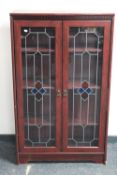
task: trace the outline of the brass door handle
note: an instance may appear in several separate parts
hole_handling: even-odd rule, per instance
[[[59,88],[57,91],[57,94],[56,94],[58,97],[61,96],[61,90]]]
[[[69,90],[65,89],[63,91],[63,96],[68,96],[68,91]]]

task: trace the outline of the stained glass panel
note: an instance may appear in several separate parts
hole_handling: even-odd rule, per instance
[[[99,136],[99,125],[100,119],[99,121],[100,113],[100,107],[101,85],[101,74],[103,59],[103,46],[104,28],[102,27],[70,27],[69,30],[69,80],[70,86],[68,96],[69,111],[68,130],[68,145],[73,147],[84,146],[98,146]]]
[[[24,103],[23,101],[24,106],[25,126],[24,125],[25,131],[25,145],[28,146],[35,146],[42,147],[40,146],[46,147],[55,146],[55,142],[56,138],[55,139],[56,131],[55,126],[56,104],[55,79],[55,28],[53,27],[22,27],[21,30],[22,52],[23,74],[23,78],[24,86],[23,91],[24,97],[23,95]]]

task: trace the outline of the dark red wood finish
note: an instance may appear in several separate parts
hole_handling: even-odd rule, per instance
[[[87,24],[87,21],[83,20],[85,21],[66,21],[63,23],[64,37],[63,55],[64,59],[63,66],[63,89],[67,89],[68,90],[69,83],[68,80],[68,75],[69,57],[69,28],[72,27],[104,27],[104,39],[103,54],[103,58],[102,77],[101,96],[100,123],[99,142],[99,147],[68,147],[67,143],[68,141],[68,115],[69,117],[68,110],[68,96],[64,96],[63,99],[63,105],[65,110],[63,112],[63,117],[64,115],[63,122],[64,127],[63,137],[64,151],[70,151],[70,152],[74,151],[79,152],[77,151],[96,152],[100,151],[103,152],[104,152],[105,131],[106,127],[105,123],[106,121],[106,108],[108,89],[108,66],[105,66],[108,64],[109,60],[109,46],[110,38],[111,22],[109,21],[92,21],[90,20]]]
[[[113,17],[111,21],[111,26],[110,35],[110,39],[109,43],[110,41],[109,45],[110,43],[109,48],[109,55],[108,70],[108,88],[107,99],[106,103],[107,101],[106,108],[106,119],[105,123],[106,127],[105,135],[104,152],[105,150],[104,158],[105,162],[104,160],[105,165],[107,162],[107,145],[108,131],[108,120],[109,106],[110,94],[111,80],[111,71],[112,65],[111,67],[112,61],[112,52],[113,40],[114,26],[114,14]]]
[[[28,26],[33,27],[37,26],[46,27],[54,27],[56,31],[56,44],[55,48],[56,58],[56,71],[55,73],[57,78],[56,79],[56,90],[58,89],[62,90],[61,75],[61,48],[60,50],[61,42],[61,22],[47,21],[41,21],[41,23],[37,21],[14,21],[14,32],[15,36],[14,38],[15,42],[15,46],[16,70],[16,81],[17,87],[16,85],[17,99],[17,106],[18,114],[17,118],[19,127],[18,129],[19,137],[19,150],[23,152],[28,152],[32,151],[34,152],[38,152],[45,151],[43,152],[54,151],[58,151],[60,150],[61,142],[61,101],[61,97],[57,98],[56,99],[56,147],[47,147],[49,148],[43,147],[34,147],[36,148],[30,147],[25,147],[24,140],[24,121],[23,102],[23,81],[22,76],[23,78],[22,71],[23,73],[22,66],[22,56],[21,39],[20,35],[21,31],[21,27],[26,27]]]
[[[109,99],[110,77],[112,45],[113,21],[114,14],[101,14],[103,15],[95,14],[90,15],[88,14],[83,15],[81,14],[35,14],[27,13],[29,14],[11,13],[11,36],[12,52],[13,72],[14,94],[14,104],[15,116],[16,130],[17,152],[17,163],[24,163],[30,161],[84,161],[91,161],[99,163],[105,163],[106,159],[107,132],[108,110]],[[21,26],[54,26],[56,29],[56,75],[57,79],[56,84],[56,90],[60,89],[61,91],[68,88],[68,74],[67,70],[68,60],[68,39],[67,41],[68,33],[68,27],[73,25],[78,26],[105,26],[104,38],[105,36],[104,45],[104,54],[103,56],[104,62],[103,66],[102,83],[101,112],[100,116],[101,120],[100,125],[100,138],[99,147],[91,148],[84,147],[75,148],[67,147],[67,122],[68,112],[67,97],[56,97],[56,114],[57,112],[56,121],[56,141],[57,147],[47,148],[25,148],[24,143],[24,123],[22,99],[23,95],[22,94],[23,81],[22,80],[21,46],[20,35],[20,30]],[[62,86],[62,79],[63,81],[63,89]]]

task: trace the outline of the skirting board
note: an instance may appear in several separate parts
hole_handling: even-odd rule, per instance
[[[0,134],[0,141],[10,142],[15,143],[16,139],[14,134],[12,135],[4,134]],[[117,136],[108,136],[108,142],[112,143],[110,142],[114,143],[112,142],[117,142]]]
[[[10,142],[15,143],[16,141],[16,137],[13,133],[12,135],[8,134],[0,134],[0,143],[1,141],[4,142]]]

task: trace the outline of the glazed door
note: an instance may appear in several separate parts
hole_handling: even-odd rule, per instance
[[[17,98],[17,102],[18,114],[17,118],[18,126],[18,140],[20,147],[20,151],[39,151],[56,151],[60,150],[61,140],[61,22],[45,21],[14,21],[15,44],[16,48],[15,54],[16,62],[16,68]]]
[[[63,143],[64,151],[100,151],[103,153],[104,149],[105,127],[104,123],[106,123],[106,107],[108,88],[108,73],[109,51],[110,27],[110,22],[100,21],[65,21],[63,27],[64,25],[63,33],[64,39],[63,56],[64,60],[63,69],[63,104],[64,108],[63,113],[63,129],[64,127]]]

